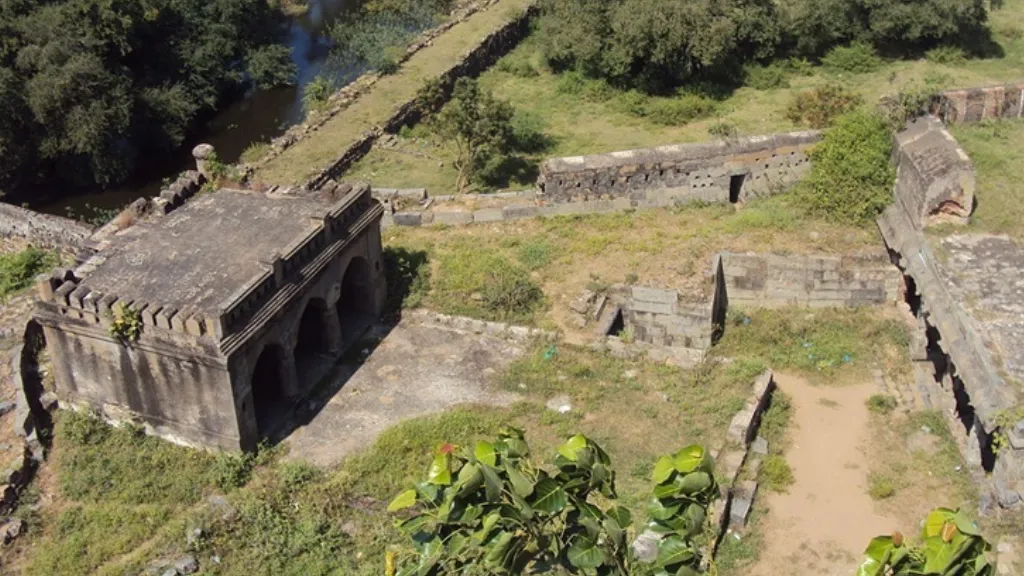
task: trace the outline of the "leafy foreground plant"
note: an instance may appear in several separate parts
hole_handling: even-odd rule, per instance
[[[897,531],[891,536],[880,536],[872,539],[865,552],[865,559],[858,569],[857,576],[925,576],[930,575],[953,576],[987,576],[995,574],[995,565],[987,561],[986,554],[992,547],[981,535],[976,524],[961,511],[944,508],[936,508],[927,516],[922,531],[923,544],[915,547],[905,544],[903,535]]]
[[[652,519],[644,534],[654,554],[634,553],[629,544],[632,519],[628,509],[614,504],[605,510],[591,501],[591,495],[615,501],[615,475],[605,450],[583,435],[575,435],[558,448],[553,475],[529,463],[529,448],[520,429],[503,429],[494,443],[480,441],[470,450],[446,444],[437,451],[425,481],[398,495],[387,508],[393,512],[416,507],[415,513],[397,525],[412,538],[414,550],[388,559],[389,575],[508,574],[563,572],[574,574],[624,575],[629,574],[698,574],[702,557],[693,537],[704,529],[708,507],[718,493],[712,474],[713,462],[701,446],[691,446],[659,460],[653,472],[655,484],[649,510]]]

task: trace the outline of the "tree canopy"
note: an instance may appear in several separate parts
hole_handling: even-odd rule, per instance
[[[54,179],[72,184],[115,183],[130,175],[140,156],[169,150],[179,145],[196,119],[211,111],[233,90],[249,82],[266,86],[290,82],[295,72],[287,48],[276,44],[281,16],[263,0],[0,0],[0,135],[0,191]]]

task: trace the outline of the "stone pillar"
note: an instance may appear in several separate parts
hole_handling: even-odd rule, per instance
[[[214,147],[209,144],[203,143],[194,147],[192,153],[196,161],[197,169],[208,181],[212,180],[211,174],[209,170],[208,161],[217,159]]]
[[[326,345],[327,353],[331,355],[337,355],[341,353],[343,348],[343,342],[342,327],[338,316],[336,307],[330,306],[324,309],[323,314],[323,320],[325,333],[324,336]]]
[[[300,386],[295,358],[294,347],[285,350],[281,362],[281,388],[286,397],[291,398],[298,397],[302,392]]]

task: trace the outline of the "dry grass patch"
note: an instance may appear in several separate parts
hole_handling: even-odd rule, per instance
[[[710,298],[712,284],[709,276],[712,256],[719,251],[769,251],[777,253],[842,253],[879,248],[876,230],[831,224],[803,217],[781,197],[752,203],[738,213],[732,206],[692,206],[671,210],[658,210],[540,219],[459,227],[391,228],[383,234],[387,247],[426,254],[430,264],[432,284],[422,303],[441,312],[473,313],[473,295],[444,289],[454,283],[443,278],[444,274],[465,273],[451,263],[461,263],[464,267],[486,259],[480,254],[494,254],[529,272],[530,279],[542,288],[548,306],[536,308],[530,317],[519,317],[552,328],[563,328],[572,340],[575,329],[570,322],[568,303],[586,287],[625,281],[680,290],[684,296],[697,299]]]

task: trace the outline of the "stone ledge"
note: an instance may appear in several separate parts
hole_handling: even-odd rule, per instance
[[[554,332],[506,323],[487,321],[467,317],[442,314],[423,309],[416,309],[403,312],[403,318],[420,324],[448,329],[463,332],[486,335],[523,343],[533,340],[541,340],[552,341],[557,340],[558,334]]]

